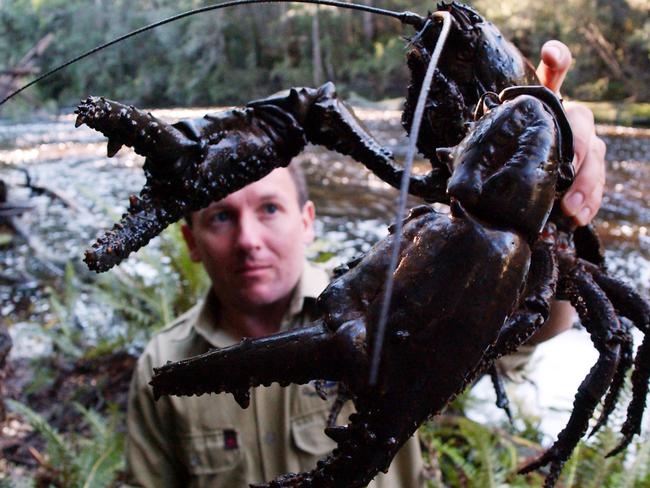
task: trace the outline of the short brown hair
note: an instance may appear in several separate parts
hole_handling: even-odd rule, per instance
[[[308,186],[304,172],[299,161],[294,160],[285,168],[287,168],[296,188],[299,206],[302,209],[309,198]],[[184,215],[185,220],[190,229],[192,226],[192,212],[191,212]]]
[[[297,190],[298,202],[301,209],[309,199],[308,187],[304,171],[303,170],[300,161],[293,160],[287,167]]]

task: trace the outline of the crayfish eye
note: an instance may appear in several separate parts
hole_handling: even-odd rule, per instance
[[[465,7],[465,13],[469,20],[472,24],[476,24],[484,22],[484,19],[477,12],[466,6]]]
[[[480,15],[472,8],[454,1],[450,5],[444,2],[438,3],[438,10],[445,10],[450,12],[454,17],[456,21],[460,24],[462,28],[466,30],[477,24],[485,22],[484,18]]]

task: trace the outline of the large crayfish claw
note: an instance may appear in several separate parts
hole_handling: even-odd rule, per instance
[[[292,115],[272,105],[231,110],[206,116],[201,119],[184,121],[171,125],[157,119],[147,112],[99,97],[89,97],[80,104],[77,110],[77,126],[84,123],[108,136],[108,155],[113,156],[122,145],[133,147],[137,153],[147,157],[144,166],[146,182],[138,197],[134,195],[130,197],[130,206],[119,223],[97,240],[92,249],[86,252],[85,260],[89,267],[97,272],[106,271],[123,260],[130,253],[145,245],[171,223],[261,178],[277,167],[288,165],[290,161],[306,144],[304,132]]]
[[[91,96],[81,102],[76,111],[76,127],[85,124],[108,137],[108,157],[114,156],[123,145],[133,147],[136,153],[148,158],[145,167],[147,182],[139,197],[132,195],[127,213],[123,215],[121,221],[97,240],[92,249],[85,252],[85,261],[89,268],[99,272],[107,270],[125,258],[131,251],[139,248],[159,233],[168,225],[183,216],[184,204],[173,195],[180,193],[172,188],[178,184],[172,180],[187,166],[188,160],[197,159],[201,152],[199,143],[185,136],[182,131],[132,106],[128,106],[99,97]]]

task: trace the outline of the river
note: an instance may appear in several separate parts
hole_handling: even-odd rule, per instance
[[[0,314],[15,338],[14,357],[48,354],[48,343],[25,332],[34,324],[46,322],[51,314],[48,304],[46,282],[61,278],[63,266],[69,261],[82,273],[80,259],[87,244],[123,212],[129,194],[136,193],[143,184],[142,158],[125,148],[115,158],[107,159],[105,138],[84,126],[75,130],[72,114],[19,122],[0,121],[0,178],[10,185],[10,201],[22,202],[34,207],[15,220],[35,239],[32,248],[19,238],[0,247]],[[305,168],[318,215],[318,240],[310,250],[310,256],[332,256],[325,264],[330,268],[366,250],[378,239],[386,234],[386,226],[394,217],[397,193],[361,166],[342,156],[312,146],[299,157]],[[648,298],[650,287],[650,130],[599,126],[598,131],[608,144],[606,194],[595,224],[606,248],[608,267],[612,273],[631,282]],[[577,386],[597,357],[584,330],[573,330],[540,346],[534,358],[535,367],[530,378],[537,386],[524,388],[524,403],[544,417],[543,430],[553,436],[566,421]],[[400,126],[398,111],[359,109],[358,114],[372,132],[402,160],[404,156],[405,137]],[[203,115],[209,109],[155,110],[157,116],[169,121]],[[93,324],[88,330],[100,330],[104,315],[90,306],[81,321]],[[56,194],[33,195],[24,186],[27,171],[33,185],[45,187]],[[134,272],[148,273],[152,271],[132,257],[126,265]],[[487,385],[481,384],[476,393],[491,403],[493,394]],[[416,168],[427,169],[425,161],[416,161]],[[482,410],[471,414],[481,419],[487,414]]]

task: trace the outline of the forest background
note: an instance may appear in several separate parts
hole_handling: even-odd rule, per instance
[[[259,7],[243,6],[186,18],[128,40],[72,66],[29,91],[27,106],[43,105],[47,108],[71,107],[77,104],[81,95],[97,94],[147,107],[233,105],[260,97],[291,86],[314,85],[333,80],[345,98],[377,100],[404,96],[408,75],[404,61],[406,44],[403,38],[413,33],[393,19],[360,12],[312,5],[279,3]],[[562,1],[508,0],[495,1],[479,0],[470,3],[495,24],[531,59],[536,61],[542,42],[555,37],[568,44],[577,62],[563,89],[564,95],[583,100],[650,102],[650,0],[574,0]],[[88,49],[137,28],[176,13],[211,3],[195,0],[0,0],[0,68],[12,68],[36,42],[51,33],[54,39],[38,63],[42,73]],[[431,0],[363,0],[367,4],[400,11],[407,10],[423,13],[436,7]],[[2,109],[20,110],[20,103]]]

